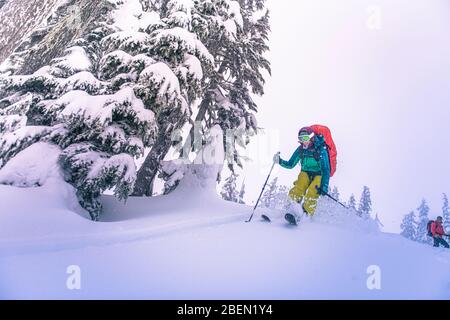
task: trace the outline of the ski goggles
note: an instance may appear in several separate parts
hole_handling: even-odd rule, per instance
[[[311,141],[311,137],[312,139],[311,135],[301,135],[297,138],[299,138],[299,142],[301,143],[303,142],[307,142]]]

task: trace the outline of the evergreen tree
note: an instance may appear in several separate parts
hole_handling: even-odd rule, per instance
[[[204,95],[204,89],[210,79],[205,75],[214,68],[214,58],[205,46],[205,39],[200,39],[200,34],[214,32],[217,16],[217,10],[224,6],[223,2],[214,3],[204,0],[197,1],[175,0],[162,0],[153,2],[160,8],[161,23],[148,26],[146,31],[151,37],[149,51],[167,66],[178,65],[171,78],[178,80],[169,86],[170,92],[161,94],[147,89],[146,83],[142,82],[141,94],[142,98],[149,103],[158,103],[157,121],[159,129],[155,144],[148,154],[138,173],[133,195],[138,196],[145,195],[150,197],[153,193],[153,184],[157,175],[161,170],[162,161],[176,141],[173,141],[173,134],[188,121],[192,113],[192,105],[194,101]],[[161,79],[154,80],[163,90],[169,85]],[[173,102],[176,97],[179,108],[173,108],[167,101]]]
[[[416,232],[417,237],[417,241],[424,243],[431,243],[431,239],[427,235],[427,226],[429,219],[429,212],[430,210],[428,205],[425,199],[423,199],[419,207],[417,208],[418,212],[418,220]]]
[[[97,220],[101,212],[100,194],[108,189],[114,189],[117,198],[124,199],[133,191],[136,179],[136,170],[134,159],[143,155],[145,149],[150,149],[150,155],[167,148],[167,138],[173,130],[184,125],[191,115],[190,103],[202,95],[202,71],[213,67],[213,58],[194,34],[180,27],[170,26],[166,23],[150,23],[146,29],[119,31],[107,14],[104,21],[99,21],[97,28],[78,38],[66,51],[65,56],[53,59],[51,64],[30,75],[3,76],[0,80],[0,156],[2,166],[19,152],[37,141],[47,141],[61,146],[60,164],[66,180],[76,187],[80,204],[90,213],[93,220]],[[159,166],[154,163],[146,169],[157,171]],[[120,10],[120,3],[115,9]]]
[[[449,229],[450,231],[450,211],[448,198],[446,194],[444,192],[443,197],[443,202],[442,213],[444,229],[445,229],[447,233]]]
[[[356,205],[356,200],[354,194],[351,194],[350,199],[349,197],[348,205],[349,209],[355,212],[357,212]]]
[[[283,185],[284,186],[279,186],[276,191],[274,198],[274,206],[272,206],[276,209],[283,210],[288,207],[289,202],[292,201],[289,196],[288,193],[289,193],[289,189],[288,187]]]
[[[239,194],[236,187],[236,181],[238,176],[237,176],[233,171],[227,179],[226,179],[224,184],[222,188],[221,195],[223,199],[228,201],[237,202],[239,201]]]
[[[403,219],[400,228],[401,226],[401,232],[400,234],[404,237],[411,240],[415,241],[417,240],[417,236],[416,232],[417,228],[417,224],[415,220],[415,214],[412,210],[409,214],[405,215]]]
[[[278,178],[274,178],[267,186],[261,198],[260,202],[260,206],[263,207],[270,208],[274,208],[276,194],[277,192],[278,186],[277,184]]]
[[[335,186],[334,186],[330,195],[337,200],[340,201],[340,194],[338,188]]]
[[[230,0],[212,1],[207,0],[189,1],[175,1],[159,0],[164,23],[168,26],[181,25],[196,35],[210,53],[214,62],[214,66],[203,71],[204,78],[203,93],[195,118],[191,118],[192,127],[183,147],[178,150],[183,158],[188,158],[191,151],[196,154],[204,143],[195,139],[203,140],[203,133],[216,124],[220,125],[223,131],[227,133],[235,129],[235,133],[227,142],[226,160],[231,170],[234,163],[243,166],[236,146],[243,147],[249,142],[249,138],[256,133],[257,127],[255,116],[257,106],[253,99],[252,94],[262,95],[264,83],[263,71],[270,71],[270,64],[264,57],[264,53],[268,51],[269,13],[264,7],[265,0],[244,0],[234,1]],[[150,153],[139,171],[134,195],[150,195],[153,187],[154,180],[158,167],[170,148],[169,143],[157,144],[166,146],[156,152]],[[171,137],[166,132],[163,137]],[[180,11],[190,12],[185,15]]]
[[[381,221],[378,216],[378,212],[375,216],[374,222],[375,221],[379,229],[382,229],[380,228],[384,227],[384,225]]]
[[[366,185],[365,187],[364,185],[362,194],[360,200],[359,206],[357,211],[359,216],[365,219],[369,219],[372,211],[372,204],[370,190]]]

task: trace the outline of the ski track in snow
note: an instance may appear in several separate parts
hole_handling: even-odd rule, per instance
[[[139,229],[120,231],[114,231],[109,233],[93,234],[82,236],[47,237],[35,238],[31,240],[22,241],[0,241],[0,251],[4,257],[13,255],[31,254],[43,252],[51,252],[78,249],[94,246],[107,246],[124,243],[149,240],[167,236],[177,233],[189,232],[196,229],[218,226],[231,223],[240,222],[247,218],[250,213],[245,213],[234,216],[227,215],[219,217],[195,219],[186,221],[179,223],[170,223],[152,227]]]
[[[214,190],[201,191],[192,184],[182,186],[168,196],[149,198],[130,198],[125,205],[109,195],[104,198],[105,215],[102,222],[94,223],[76,214],[76,201],[70,186],[58,180],[57,176],[48,179],[42,188],[18,188],[0,185],[0,202],[9,210],[0,211],[0,299],[216,299],[450,299],[450,251],[412,242],[397,235],[378,232],[370,221],[360,219],[322,200],[313,222],[306,218],[296,227],[286,225],[281,212],[258,208],[252,222],[245,223],[252,211],[251,207],[218,200]],[[82,290],[67,290],[66,283],[68,278],[67,267],[73,265],[81,267]],[[380,266],[382,290],[368,290],[366,282],[368,277],[367,268],[372,265]],[[272,223],[262,222],[260,216],[263,212],[274,218]]]
[[[395,235],[380,236],[375,234],[365,236],[363,244],[354,243],[362,234],[350,236],[343,230],[321,223],[305,221],[297,227],[288,226],[284,221],[277,219],[272,223],[260,222],[257,216],[252,223],[245,223],[237,216],[230,219],[214,219],[201,226],[192,224],[181,232],[174,232],[176,228],[169,228],[172,232],[156,232],[155,236],[116,241],[100,246],[94,245],[75,248],[67,248],[62,252],[53,251],[0,258],[1,275],[16,274],[14,281],[2,278],[2,286],[9,297],[34,297],[71,299],[84,298],[93,298],[206,299],[244,299],[248,298],[263,299],[345,299],[350,298],[365,299],[419,298],[430,299],[439,298],[449,299],[449,273],[441,269],[450,263],[449,255],[443,250],[433,250],[425,246],[412,243]],[[65,289],[66,267],[74,264],[79,265],[83,273],[83,289],[77,292]],[[382,291],[371,291],[366,288],[366,268],[371,264],[379,265],[382,271]],[[322,242],[314,241],[319,233],[330,234],[334,237]],[[386,250],[389,246],[396,248],[404,247],[405,253]],[[434,255],[443,263],[434,267],[436,261],[429,260]],[[426,277],[433,271],[442,275],[432,278]],[[423,279],[417,276],[423,273]]]

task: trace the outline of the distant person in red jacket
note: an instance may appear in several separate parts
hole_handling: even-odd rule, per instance
[[[432,236],[434,240],[434,247],[438,247],[442,245],[447,248],[449,248],[449,244],[443,238],[444,235],[449,237],[449,235],[445,233],[442,223],[443,219],[440,215],[431,225],[431,230]]]

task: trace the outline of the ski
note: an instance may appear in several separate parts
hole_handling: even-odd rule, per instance
[[[293,214],[289,213],[285,214],[285,219],[290,225],[294,225],[297,226],[297,222],[296,218]]]
[[[290,213],[286,213],[288,214],[285,214],[285,220],[291,225],[297,226],[298,225],[297,221],[296,216]],[[262,220],[260,221],[265,222],[272,222],[272,221],[267,215],[263,214],[261,216]]]

